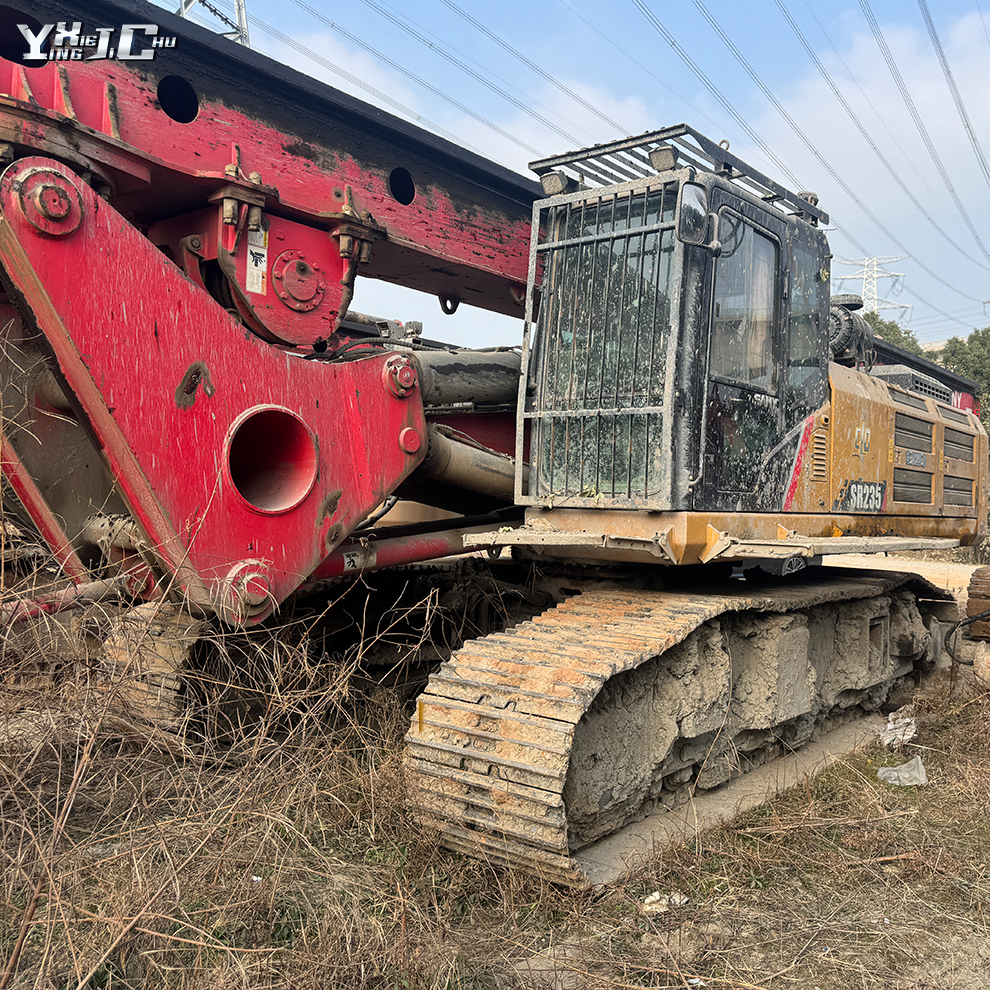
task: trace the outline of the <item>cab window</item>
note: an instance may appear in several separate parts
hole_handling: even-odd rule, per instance
[[[827,274],[823,280],[823,266],[820,254],[794,240],[791,246],[788,351],[786,398],[786,419],[788,423],[797,422],[822,405],[826,399],[825,357],[823,349],[826,334],[821,325],[822,302],[821,295],[825,290]]]
[[[722,250],[715,269],[711,347],[709,371],[712,377],[772,393],[776,390],[774,330],[777,300],[777,275],[779,268],[779,251],[777,243],[728,210],[721,213],[719,233]]]

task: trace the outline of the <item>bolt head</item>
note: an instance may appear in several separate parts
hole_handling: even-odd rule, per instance
[[[63,237],[71,234],[79,227],[83,214],[82,198],[72,179],[55,168],[40,168],[36,166],[25,166],[15,177],[14,182],[23,216],[39,233],[55,237]]]
[[[228,573],[221,600],[221,610],[225,620],[234,624],[253,624],[270,615],[275,603],[271,591],[271,583],[267,575],[257,568],[258,561],[242,561]]]
[[[401,356],[392,356],[387,362],[383,371],[383,381],[386,389],[398,398],[404,398],[410,395],[418,385],[418,376],[416,366],[411,363],[408,358]]]
[[[239,583],[236,593],[240,601],[245,605],[254,606],[262,604],[268,597],[270,593],[270,585],[266,576],[257,572],[245,574]]]
[[[54,220],[61,220],[68,216],[71,208],[71,204],[68,196],[64,190],[55,184],[46,184],[39,187],[35,192],[35,204],[44,217]]]
[[[422,445],[422,438],[419,432],[415,428],[407,427],[400,431],[398,441],[401,450],[408,454],[413,454],[419,451]]]

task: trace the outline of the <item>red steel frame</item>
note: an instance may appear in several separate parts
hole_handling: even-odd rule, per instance
[[[273,349],[245,330],[73,173],[52,159],[22,159],[0,179],[0,258],[7,277],[48,342],[66,388],[81,409],[134,516],[160,560],[196,605],[225,609],[229,617],[260,619],[297,587],[352,529],[416,467],[425,453],[425,419],[417,391],[398,397],[390,387],[386,354],[333,365]],[[34,200],[24,195],[39,174],[47,189],[69,190],[63,236],[44,232],[33,223]],[[239,464],[236,437],[247,428],[248,460]],[[190,368],[201,369],[202,380],[187,397]],[[282,479],[274,491],[266,478],[273,472]],[[252,457],[266,477],[253,475]]]
[[[300,113],[251,113],[214,65],[200,79],[195,118],[184,123],[167,110],[159,84],[168,53],[155,65],[85,60],[28,67],[0,58],[0,157],[14,160],[0,178],[0,273],[30,335],[36,332],[57,379],[107,467],[108,476],[140,528],[145,570],[131,551],[127,581],[107,584],[146,597],[179,589],[195,607],[218,611],[231,622],[258,622],[309,578],[336,574],[357,559],[340,547],[355,527],[416,468],[426,454],[426,420],[413,369],[396,367],[394,353],[369,349],[340,362],[319,360],[351,300],[357,270],[522,317],[535,185],[330,90],[319,96],[336,116],[313,136],[291,130],[305,108],[307,82],[274,66],[282,100],[294,93]],[[61,518],[50,508],[12,444],[1,438],[1,468],[63,567],[79,587],[97,588]],[[459,532],[393,540],[377,556],[391,564],[462,552]],[[404,150],[422,165],[410,195],[397,191],[386,160]],[[217,49],[237,87],[260,89],[235,63],[255,54]],[[492,446],[512,450],[512,424],[507,418]],[[206,269],[218,265],[230,294],[226,304]],[[461,413],[457,429],[472,434],[472,416]],[[26,0],[27,8],[49,21],[45,5]],[[195,55],[188,55],[185,72],[195,81]],[[52,608],[70,604],[80,596],[69,594]]]

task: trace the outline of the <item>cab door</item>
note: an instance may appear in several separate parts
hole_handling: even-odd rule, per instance
[[[725,199],[718,211],[721,252],[714,264],[709,320],[704,435],[704,456],[702,490],[696,508],[718,511],[759,511],[767,500],[766,466],[781,438],[782,350],[781,315],[782,303],[782,260],[786,231],[785,224],[747,203]]]

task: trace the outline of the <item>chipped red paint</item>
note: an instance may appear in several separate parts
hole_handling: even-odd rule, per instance
[[[316,146],[299,134],[286,133],[218,100],[202,99],[196,119],[186,124],[170,118],[157,103],[156,80],[117,62],[73,62],[70,68],[54,63],[28,68],[0,59],[0,93],[11,94],[0,98],[0,140],[27,146],[40,154],[49,154],[106,178],[114,197],[125,197],[128,212],[162,218],[181,214],[178,204],[227,185],[261,196],[265,210],[325,231],[335,225],[342,211],[370,217],[386,231],[388,246],[374,254],[369,272],[392,281],[402,281],[404,249],[483,275],[496,276],[499,297],[481,295],[471,300],[482,306],[523,315],[510,290],[526,286],[530,219],[528,206],[511,215],[487,214],[473,205],[457,203],[438,185],[417,189],[412,203],[402,204],[390,193],[388,173],[368,168],[342,149]]]
[[[382,384],[386,354],[332,365],[281,351],[248,334],[205,291],[184,276],[145,237],[63,165],[50,159],[26,158],[7,170],[0,181],[0,258],[8,278],[48,342],[68,391],[74,393],[129,507],[162,564],[193,601],[237,617],[237,595],[261,597],[263,602],[249,602],[252,620],[260,619],[295,589],[359,522],[418,465],[426,449],[410,455],[400,447],[399,436],[410,429],[425,437],[425,422],[418,389],[398,398]],[[37,170],[59,175],[79,192],[79,215],[64,218],[75,229],[61,237],[43,234],[29,221],[19,192]]]
[[[261,81],[231,66],[245,56],[237,49],[207,66],[188,53],[170,66],[87,60],[27,67],[0,59],[0,144],[16,160],[0,181],[0,263],[26,331],[10,335],[15,345],[38,329],[75,421],[86,426],[107,469],[107,489],[89,473],[88,502],[79,503],[61,480],[45,475],[43,492],[32,475],[38,456],[27,466],[6,442],[2,468],[42,532],[77,584],[92,578],[78,554],[90,549],[77,534],[88,511],[130,512],[157,558],[158,574],[130,575],[128,592],[149,597],[175,583],[192,601],[236,621],[259,621],[299,586],[370,511],[393,492],[427,454],[426,423],[418,387],[390,391],[386,353],[342,341],[347,361],[319,360],[357,289],[359,272],[522,318],[535,184],[330,90],[311,93],[317,110],[310,112],[308,82],[271,67]],[[196,113],[176,115],[162,95],[160,75],[174,71],[195,91]],[[27,379],[3,385],[26,425],[47,413]],[[57,439],[90,472],[82,432],[66,427]],[[491,436],[499,448],[512,449],[512,416],[504,413]],[[72,506],[72,533],[54,506]],[[40,361],[37,342],[29,340],[30,360]],[[434,537],[424,545],[448,553]],[[268,86],[282,87],[271,101]]]
[[[792,471],[783,506],[784,511],[790,511],[794,501],[806,453],[809,445],[814,422],[814,416],[810,416],[806,421],[797,453],[796,454],[794,467]]]

